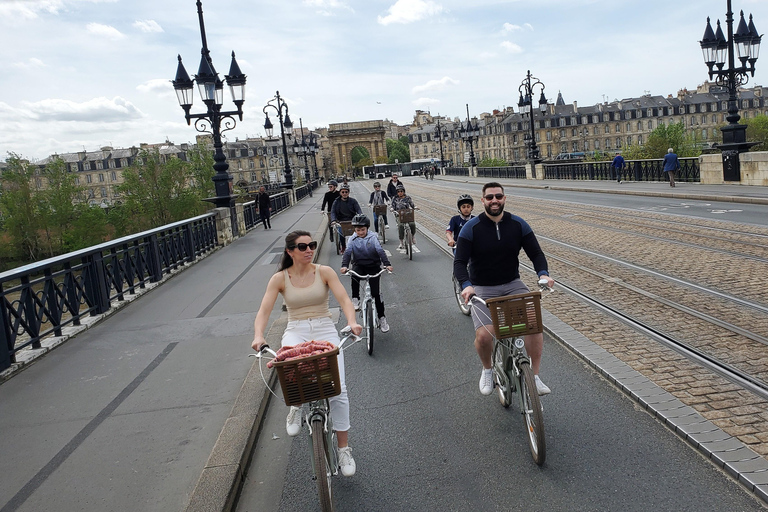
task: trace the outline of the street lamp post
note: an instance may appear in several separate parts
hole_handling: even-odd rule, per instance
[[[464,128],[460,123],[459,130],[459,135],[464,140],[465,144],[469,146],[470,158],[469,162],[471,167],[475,167],[476,165],[475,157],[473,149],[473,143],[479,138],[479,128],[477,123],[473,126],[469,115],[468,104],[466,104],[467,114],[467,122]]]
[[[518,104],[521,114],[529,113],[530,119],[530,139],[528,157],[534,164],[540,162],[541,160],[535,138],[534,111],[532,107],[532,99],[535,88],[540,87],[541,91],[539,102],[539,108],[542,114],[546,113],[547,101],[544,93],[545,85],[537,78],[532,76],[529,69],[527,75],[519,87],[520,97]]]
[[[300,143],[297,136],[294,139],[293,150],[296,155],[303,158],[304,164],[304,172],[305,182],[309,183],[311,180],[310,172],[307,160],[307,156],[311,152],[304,136],[302,119],[300,117],[301,141]]]
[[[312,156],[313,161],[314,177],[315,180],[319,179],[319,174],[316,161],[316,155],[319,149],[316,136],[310,132],[310,137],[308,145],[309,152]]]
[[[289,189],[293,188],[293,178],[290,166],[286,142],[286,135],[291,136],[293,129],[293,124],[289,117],[288,106],[280,96],[278,91],[276,91],[276,96],[267,102],[263,109],[265,116],[264,127],[268,138],[273,136],[273,125],[266,110],[270,108],[275,110],[280,125],[284,163],[284,168],[285,188]],[[283,117],[283,111],[285,112]]]
[[[445,136],[444,131],[440,123],[440,119],[439,116],[437,120],[436,133],[436,137],[439,144],[440,156],[440,173],[442,176],[443,161],[444,163],[443,149],[442,140]]]
[[[214,68],[207,45],[201,1],[197,0],[197,7],[202,43],[202,55],[199,69],[194,81],[189,77],[179,54],[176,78],[172,81],[180,106],[183,108],[188,125],[195,119],[194,127],[198,132],[211,134],[214,146],[214,163],[213,167],[216,172],[212,179],[214,183],[216,196],[204,200],[214,203],[216,207],[232,207],[234,203],[232,184],[232,176],[228,173],[229,165],[224,154],[221,134],[236,127],[235,115],[242,121],[246,77],[241,71],[235,59],[235,55],[233,51],[229,74],[225,76],[234,103],[237,107],[237,111],[222,111],[223,97],[223,84]],[[193,89],[196,81],[202,99],[207,109],[206,113],[194,114],[189,113],[193,102]],[[237,222],[232,222],[233,231],[237,234]]]
[[[755,63],[758,58],[762,35],[757,33],[750,13],[748,25],[741,10],[739,23],[735,36],[733,32],[733,14],[731,6],[731,0],[727,0],[726,20],[728,35],[727,41],[717,19],[717,32],[713,31],[708,17],[705,32],[700,44],[705,62],[708,67],[710,81],[715,76],[717,85],[727,87],[729,92],[727,125],[722,128],[723,140],[717,147],[722,150],[723,176],[725,181],[740,181],[740,164],[738,154],[744,152],[757,143],[746,141],[746,125],[739,124],[737,88],[746,84],[750,76],[754,77]],[[735,57],[739,57],[740,65],[736,68]],[[727,58],[729,67],[723,70]]]

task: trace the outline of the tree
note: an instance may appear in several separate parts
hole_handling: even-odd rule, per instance
[[[392,164],[396,163],[396,159],[399,163],[410,162],[410,152],[408,147],[407,136],[402,136],[399,140],[391,139],[386,139],[386,143],[388,158],[388,163]]]
[[[742,119],[742,122],[747,125],[747,140],[753,142],[759,142],[759,144],[751,148],[750,151],[768,151],[768,115],[761,114],[750,119]]]
[[[87,246],[73,236],[73,229],[75,224],[83,222],[81,216],[83,209],[78,207],[85,199],[85,189],[75,184],[75,174],[68,172],[66,163],[60,158],[56,158],[45,166],[43,173],[48,185],[36,194],[38,201],[37,210],[42,229],[44,229],[50,256],[61,254]],[[93,240],[89,233],[88,239]]]
[[[507,161],[503,159],[489,158],[484,158],[478,165],[478,167],[503,167],[508,165]]]
[[[700,145],[698,143],[700,141],[695,132],[686,132],[683,122],[666,125],[667,124],[661,124],[649,134],[648,140],[644,146],[644,158],[663,158],[667,153],[668,148],[672,148],[679,157],[693,157],[701,155]]]
[[[28,262],[38,260],[44,252],[42,240],[40,236],[40,224],[37,210],[38,202],[33,185],[33,169],[16,154],[10,153],[6,161],[7,166],[2,173],[0,201],[0,211],[8,241],[12,249],[7,257],[13,260]]]

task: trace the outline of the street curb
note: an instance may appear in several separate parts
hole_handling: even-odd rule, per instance
[[[234,510],[253,454],[253,448],[260,431],[266,409],[271,397],[271,389],[275,389],[277,382],[276,372],[270,370],[267,378],[268,386],[264,384],[261,374],[260,361],[256,358],[235,400],[232,410],[221,431],[204,468],[191,494],[185,512],[229,512]],[[288,314],[283,312],[272,324],[266,337],[267,343],[273,347],[279,347],[288,321]],[[320,253],[328,226],[328,217],[324,215],[313,239],[318,241],[318,248],[315,253],[315,261]]]

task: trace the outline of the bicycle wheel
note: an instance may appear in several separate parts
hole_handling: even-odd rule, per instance
[[[405,248],[410,260],[412,260],[413,256],[412,239],[412,234],[408,225],[407,224],[405,228],[406,232],[406,237],[405,235],[406,243]]]
[[[454,276],[452,278],[455,296],[459,307],[463,314],[469,316],[471,312],[471,307],[465,303],[463,298],[461,295],[462,290],[460,285]]]
[[[528,436],[529,445],[533,459],[537,465],[542,465],[546,457],[546,449],[542,409],[535,382],[534,375],[529,363],[524,362],[520,364],[521,376],[520,387],[522,412]]]
[[[373,305],[370,299],[366,304],[365,314],[366,316],[367,342],[367,346],[368,354],[371,355],[373,354],[374,339],[375,325],[374,320]]]
[[[379,234],[381,237],[381,242],[382,244],[386,243],[386,239],[385,230],[386,230],[384,220],[382,215],[379,215],[378,220],[378,230]]]
[[[494,346],[493,359],[493,367],[494,377],[500,402],[503,407],[507,408],[511,405],[513,388],[509,373],[510,363],[510,355],[508,347],[504,343],[496,342]]]
[[[334,448],[327,445],[323,422],[321,418],[312,419],[312,438],[314,470],[318,493],[321,505],[321,509],[325,512],[332,512],[333,508],[332,489],[331,484],[332,469],[329,463],[329,450]]]

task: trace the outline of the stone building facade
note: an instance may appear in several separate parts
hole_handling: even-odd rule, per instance
[[[555,104],[548,104],[544,113],[534,108],[534,131],[541,158],[549,160],[562,153],[583,152],[589,154],[600,152],[612,155],[635,143],[643,145],[652,131],[662,124],[682,123],[704,143],[712,144],[718,140],[720,126],[727,123],[728,91],[708,82],[698,87],[696,91],[680,90],[676,96],[645,96],[581,107],[575,102],[567,105],[560,94]],[[473,147],[477,163],[487,158],[501,159],[513,164],[527,161],[527,144],[531,131],[529,114],[516,113],[509,107],[503,111],[482,114],[472,120],[473,124],[478,123],[480,134]],[[435,137],[436,119],[424,111],[416,111],[409,137],[410,159],[434,158],[439,160],[439,144]],[[456,118],[452,121],[441,118],[441,126],[444,130],[443,155],[456,166],[465,166],[467,149],[458,132],[459,123],[467,120]],[[739,112],[742,118],[752,118],[759,114],[768,114],[765,87],[756,86],[739,90]]]

